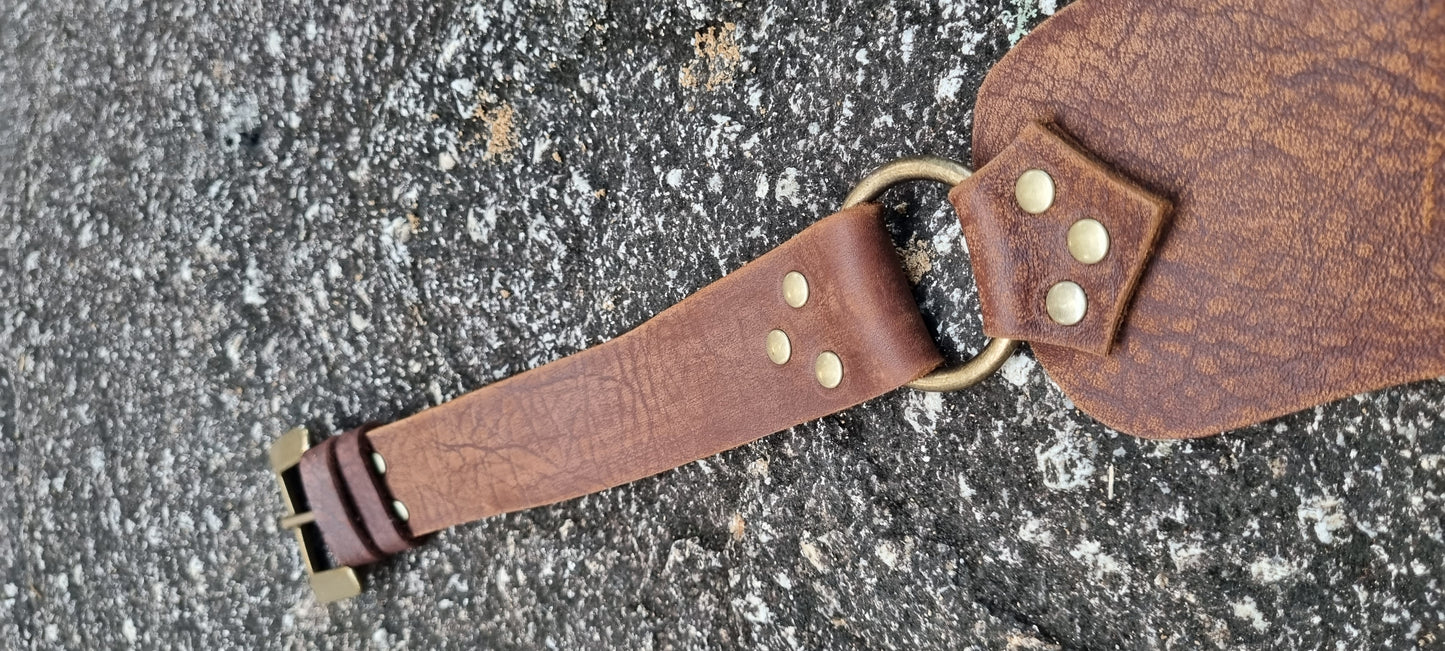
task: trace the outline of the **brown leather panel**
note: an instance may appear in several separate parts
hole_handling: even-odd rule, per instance
[[[415,547],[415,543],[407,531],[406,526],[397,519],[391,506],[392,498],[386,491],[371,461],[372,448],[364,433],[373,426],[365,426],[348,431],[337,438],[334,447],[337,465],[349,496],[358,516],[375,547],[384,554],[390,555]]]
[[[363,527],[346,490],[336,461],[335,448],[337,438],[330,438],[307,450],[301,459],[299,470],[309,509],[316,516],[316,525],[320,531],[328,549],[340,564],[353,567],[368,564],[383,558]]]
[[[1108,353],[1133,292],[1167,216],[1170,205],[1105,168],[1041,124],[1029,124],[1010,146],[949,193],[959,214],[977,278],[986,335],[1063,346],[1100,356]],[[1080,219],[1093,219],[1103,224],[1111,240],[1107,256],[1094,264],[1077,261],[1067,247],[1068,229]],[[1089,303],[1082,322],[1063,326],[1050,319],[1045,300],[1050,287],[1061,281],[1073,281],[1083,288]],[[1056,185],[1054,205],[1040,215],[1029,214],[1019,206],[1015,190],[1019,177],[1033,168],[1047,172]]]
[[[387,461],[386,485],[410,509],[410,530],[419,535],[490,515],[552,503],[639,479],[861,403],[923,376],[942,361],[917,310],[877,204],[865,204],[828,217],[776,249],[612,341],[496,383],[396,423],[372,430],[367,437]],[[814,359],[823,351],[836,351],[845,366],[841,385],[826,390],[815,380]],[[809,301],[799,309],[785,304],[781,291],[783,276],[797,270],[809,279]],[[792,357],[785,365],[775,365],[767,356],[766,337],[776,327],[791,338]]]
[[[1105,164],[1174,203],[1174,217],[1155,254],[1112,352],[1104,358],[1057,345],[1034,345],[1039,360],[1076,404],[1112,427],[1148,437],[1190,437],[1217,433],[1360,392],[1445,375],[1445,193],[1440,180],[1445,144],[1445,3],[1410,0],[1230,0],[1226,1],[1080,0],[1044,23],[994,67],[981,88],[975,114],[975,163],[989,163],[1034,122],[1055,123]]]

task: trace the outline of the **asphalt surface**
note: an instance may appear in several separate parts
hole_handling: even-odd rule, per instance
[[[270,440],[298,423],[321,433],[400,417],[620,334],[827,215],[866,170],[901,155],[932,153],[967,160],[973,94],[990,64],[1055,7],[1049,1],[809,3],[387,2],[8,2],[0,3],[0,521],[0,647],[17,649],[850,648],[1114,649],[1444,647],[1445,381],[1426,382],[1365,395],[1208,440],[1155,444],[1109,430],[1073,408],[1025,350],[979,388],[945,396],[904,391],[669,473],[582,499],[462,526],[366,573],[362,598],[322,607],[310,597],[265,458]],[[952,357],[978,348],[980,323],[964,245],[940,189],[919,187],[889,197],[923,309]]]

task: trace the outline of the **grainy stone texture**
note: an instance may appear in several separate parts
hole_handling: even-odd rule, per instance
[[[1055,6],[1030,0],[923,3],[629,3],[370,0],[358,3],[11,2],[0,8],[0,237],[0,647],[9,648],[1010,648],[1407,648],[1444,646],[1445,382],[1384,390],[1206,441],[1152,444],[1107,430],[1075,410],[1024,351],[979,389],[943,396],[904,392],[621,489],[455,529],[366,574],[366,595],[324,608],[310,600],[291,538],[275,525],[280,506],[264,455],[271,438],[297,423],[321,432],[404,415],[614,336],[772,247],[831,210],[866,169],[900,155],[929,152],[967,160],[972,96],[988,66]],[[911,205],[898,234],[926,311],[954,355],[976,348],[979,323],[959,230],[937,189],[918,188],[891,200]]]

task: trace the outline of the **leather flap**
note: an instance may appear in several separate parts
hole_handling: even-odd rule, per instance
[[[950,198],[960,216],[979,290],[985,331],[990,336],[1058,345],[1097,355],[1107,355],[1171,207],[1168,202],[1148,193],[1086,155],[1049,128],[1037,123],[1028,125],[1016,140],[984,167],[950,191]],[[1046,307],[1049,291],[1061,283],[1075,283],[1083,292],[1083,317],[1075,323],[1062,323],[1051,317]],[[1052,197],[1047,208],[1034,215],[1022,208],[1015,192],[1021,177],[1036,170],[1046,173]],[[1070,230],[1078,224],[1105,245],[1100,259],[1076,256],[1070,248]]]
[[[1079,0],[1046,21],[993,67],[980,90],[975,111],[973,153],[976,166],[993,165],[1034,123],[1056,124],[1108,167],[1171,199],[1175,208],[1113,345],[1104,358],[1055,341],[1032,346],[1041,364],[1079,407],[1115,428],[1152,438],[1210,435],[1365,391],[1445,375],[1445,230],[1439,181],[1445,135],[1445,2],[1410,0],[1213,0],[1207,1]]]

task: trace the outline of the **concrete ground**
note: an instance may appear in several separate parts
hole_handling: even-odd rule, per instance
[[[1025,350],[979,388],[946,396],[904,391],[666,474],[578,500],[460,527],[366,573],[363,597],[323,608],[310,599],[265,458],[269,441],[296,423],[324,432],[405,415],[614,336],[776,245],[832,209],[868,169],[902,154],[933,153],[968,160],[972,97],[989,65],[1056,7],[1052,1],[659,3],[368,0],[349,2],[8,1],[0,4],[0,516],[0,647],[9,649],[860,648],[1111,649],[1444,647],[1445,382],[1427,382],[1364,395],[1209,440],[1149,443],[1106,429],[1072,407]],[[897,234],[927,314],[952,356],[979,346],[979,312],[958,227],[937,188],[915,188],[889,200],[907,206]]]

